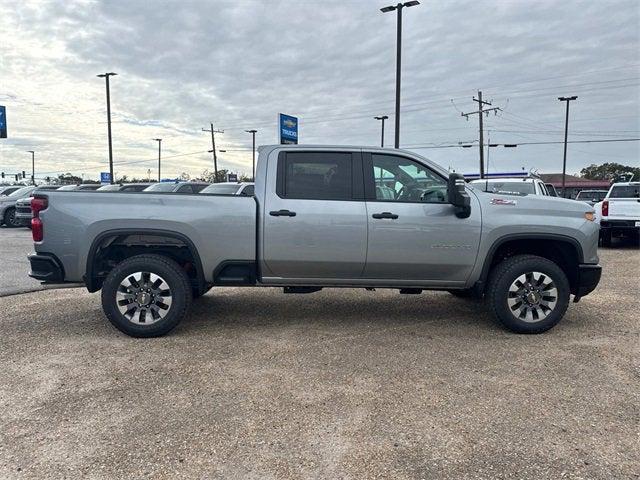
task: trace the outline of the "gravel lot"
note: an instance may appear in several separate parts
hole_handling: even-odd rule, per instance
[[[640,250],[631,248],[601,251],[604,276],[597,292],[570,307],[563,322],[544,336],[519,336],[501,331],[478,305],[440,292],[405,297],[391,291],[328,290],[310,295],[283,295],[278,289],[216,289],[195,303],[191,317],[166,338],[142,340],[129,339],[110,326],[100,311],[99,296],[77,289],[39,292],[0,298],[0,478],[337,478],[450,479],[473,478],[636,478],[640,477],[640,319],[638,308]]]
[[[27,276],[29,269],[29,263],[27,259],[27,255],[34,250],[32,241],[31,230],[27,228],[8,228],[0,225],[0,296],[5,295],[39,290],[42,289],[39,282]]]

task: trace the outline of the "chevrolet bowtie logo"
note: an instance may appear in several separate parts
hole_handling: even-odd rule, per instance
[[[296,126],[296,122],[294,120],[288,119],[283,120],[283,122],[284,125],[289,128],[293,128]]]

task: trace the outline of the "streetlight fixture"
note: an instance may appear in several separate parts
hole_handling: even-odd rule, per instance
[[[558,100],[566,102],[566,113],[565,124],[564,147],[563,161],[562,184],[562,194],[563,198],[566,198],[565,185],[566,171],[567,149],[568,132],[569,110],[569,105],[570,101],[575,101],[578,97],[576,96],[569,97],[558,97]]]
[[[255,181],[255,136],[257,132],[257,130],[253,129],[249,130],[245,130],[246,133],[251,133],[252,135],[252,181]]]
[[[402,30],[402,9],[406,7],[410,7],[419,5],[419,1],[415,0],[411,0],[406,2],[384,7],[380,9],[384,14],[393,11],[397,11],[397,40],[396,63],[396,88],[395,111],[395,138],[394,145],[396,149],[399,148],[400,138],[400,101],[401,79],[401,52]]]
[[[158,142],[158,182],[162,181],[161,180],[161,145],[162,139],[160,138],[154,138],[153,140]]]
[[[386,114],[382,116],[375,116],[374,119],[382,121],[381,122],[381,147],[384,147],[384,131],[385,121],[389,118]]]
[[[110,88],[109,77],[117,75],[117,73],[111,72],[106,73],[97,75],[97,77],[101,78],[105,78],[106,86],[106,96],[108,124],[108,140],[109,162],[110,181],[113,185],[114,181],[112,143],[111,117],[110,102]]]
[[[35,152],[33,151],[27,151],[27,153],[31,153],[32,159],[32,171],[31,180],[33,185],[35,185]]]

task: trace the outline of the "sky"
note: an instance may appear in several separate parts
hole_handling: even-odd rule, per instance
[[[277,144],[277,113],[286,113],[300,117],[300,144],[380,145],[380,123],[373,116],[390,115],[385,127],[385,146],[393,147],[395,82],[396,14],[379,12],[388,1],[362,0],[269,0],[203,1],[82,0],[48,1],[0,0],[0,104],[7,107],[8,139],[0,139],[0,170],[7,172],[31,170],[31,150],[35,151],[37,178],[68,172],[95,180],[108,166],[105,83],[97,74],[111,71],[111,100],[115,176],[157,177],[157,138],[163,138],[163,177],[174,177],[184,172],[195,177],[212,166],[210,134],[201,130],[211,123],[225,133],[216,135],[219,167],[240,173],[251,172],[251,135],[244,130],[257,129],[257,145]],[[446,168],[465,173],[478,172],[478,116],[461,116],[478,108],[473,99],[481,89],[485,99],[501,109],[485,118],[485,142],[496,143],[563,142],[566,105],[556,97],[578,95],[570,108],[569,141],[612,140],[616,142],[569,144],[567,172],[575,173],[588,164],[610,162],[640,166],[640,141],[618,141],[640,137],[640,0],[566,1],[425,0],[403,13],[401,146],[430,158]],[[562,171],[562,143],[487,148],[489,171]],[[442,147],[473,142],[474,148]]]

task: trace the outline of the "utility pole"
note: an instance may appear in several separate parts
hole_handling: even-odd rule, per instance
[[[396,76],[396,87],[395,110],[395,139],[394,144],[396,149],[399,148],[400,138],[400,103],[401,81],[401,60],[402,24],[402,12],[403,8],[419,5],[419,1],[415,0],[411,0],[403,3],[400,2],[395,5],[384,7],[380,9],[384,14],[393,11],[397,11],[397,25]]]
[[[158,182],[162,181],[161,180],[161,145],[162,139],[160,138],[156,138],[152,140],[159,142],[158,143]]]
[[[384,132],[385,120],[389,119],[388,118],[389,117],[386,115],[381,116],[377,116],[373,118],[381,121],[381,147],[384,147]]]
[[[257,130],[253,129],[249,130],[245,130],[246,133],[251,133],[252,135],[252,181],[255,181],[255,136],[257,132]]]
[[[218,178],[217,157],[215,143],[215,133],[219,133],[221,134],[225,132],[222,130],[215,130],[212,122],[210,125],[210,129],[202,129],[202,131],[211,133],[212,151],[213,155],[214,169],[214,183],[218,182]]]
[[[473,100],[479,104],[479,108],[477,111],[466,113],[461,112],[461,116],[464,116],[468,120],[470,115],[478,114],[479,118],[479,143],[480,165],[480,179],[484,178],[484,141],[483,118],[483,114],[488,115],[492,110],[495,115],[497,111],[502,110],[498,107],[495,107],[484,109],[484,105],[491,106],[493,105],[489,102],[482,100],[482,92],[478,90],[478,98],[473,97]]]
[[[26,152],[31,153],[32,159],[32,169],[31,182],[34,186],[35,184],[35,152],[33,151],[28,151]]]
[[[109,77],[117,75],[116,73],[112,72],[107,72],[107,73],[96,75],[100,78],[105,78],[106,84],[106,96],[108,124],[108,141],[109,163],[109,169],[112,185],[114,182],[112,143],[111,116],[110,103],[110,88]]]
[[[565,184],[566,172],[567,150],[568,131],[569,111],[569,102],[575,100],[579,97],[575,96],[571,97],[558,97],[558,100],[566,102],[566,114],[565,123],[564,146],[563,162],[562,183],[562,197],[566,198]]]

